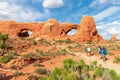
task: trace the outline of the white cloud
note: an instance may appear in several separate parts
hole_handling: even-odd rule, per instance
[[[108,4],[115,5],[113,6],[118,5],[116,6],[120,5],[120,0],[93,0],[93,1],[90,5],[90,7],[94,7],[98,6],[102,4],[107,5]]]
[[[116,21],[114,21],[114,22],[100,25],[97,26],[97,28],[101,35],[105,38],[110,38],[112,34],[116,34],[119,39],[120,39],[119,34],[120,36],[120,22]]]
[[[107,2],[107,0],[99,0],[97,1],[101,4]]]
[[[34,10],[34,9],[21,6],[15,5],[16,4],[11,4],[7,2],[0,2],[0,19],[4,20],[13,19],[11,20],[22,21],[34,21],[39,18],[44,18],[48,16],[50,15],[48,14],[50,14],[48,10],[43,10],[45,11],[41,13],[38,11]]]
[[[108,2],[108,0],[93,0],[93,2],[90,4],[90,7],[95,7],[95,6],[98,6],[99,4],[104,4],[104,3]],[[110,1],[110,0],[109,1]]]
[[[118,6],[113,6],[115,7],[110,7],[104,10],[97,14],[93,16],[96,21],[99,21],[112,15],[118,12],[120,9]]]
[[[44,0],[43,4],[41,5],[45,8],[57,8],[62,7],[64,3],[63,0]]]

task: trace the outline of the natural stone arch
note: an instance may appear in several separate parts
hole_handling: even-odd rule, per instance
[[[77,29],[72,29],[68,31],[67,36],[72,36],[76,34],[77,33]]]
[[[19,33],[18,34],[19,37],[28,37],[32,35],[32,31],[28,29],[21,29]]]

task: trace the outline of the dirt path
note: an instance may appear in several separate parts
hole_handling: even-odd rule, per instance
[[[120,65],[113,63],[109,61],[103,62],[103,60],[102,60],[97,57],[93,56],[89,57],[85,55],[82,53],[74,53],[78,56],[79,56],[88,64],[91,62],[95,60],[97,60],[98,64],[97,62],[98,66],[100,63],[104,68],[113,69],[119,74],[120,74]]]
[[[90,56],[90,57],[85,54],[87,53],[75,52],[70,52],[69,49],[68,49],[64,46],[58,46],[60,47],[67,50],[69,53],[73,53],[77,56],[81,56],[79,57],[81,58],[86,62],[84,63],[90,64],[90,62],[97,60],[97,64],[99,65],[99,64],[103,66],[104,68],[113,69],[119,74],[120,74],[120,65],[113,63],[109,61],[103,62],[104,61],[95,56]]]

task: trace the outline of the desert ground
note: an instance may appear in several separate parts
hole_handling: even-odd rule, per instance
[[[53,79],[48,78],[50,79],[44,78],[42,77],[46,77],[47,74],[44,72],[49,71],[50,75],[52,72],[56,67],[59,68],[63,68],[63,64],[64,60],[68,59],[72,59],[74,61],[78,61],[82,60],[87,64],[85,65],[90,65],[91,63],[96,61],[97,64],[95,65],[97,66],[101,65],[103,68],[113,70],[117,73],[115,74],[120,74],[120,41],[118,40],[114,41],[108,40],[110,41],[98,42],[92,42],[88,41],[87,43],[76,42],[71,40],[72,39],[60,40],[37,40],[29,38],[24,38],[19,38],[18,39],[14,38],[11,38],[7,39],[5,44],[9,47],[5,48],[1,48],[1,52],[3,52],[4,52],[3,54],[1,53],[0,60],[0,79],[2,80],[55,80]],[[109,51],[107,55],[107,59],[106,62],[103,62],[103,61],[100,57],[98,52],[97,49],[98,46],[104,47]],[[86,55],[86,51],[85,50],[87,46],[90,46],[92,50],[91,51],[92,55],[90,57]],[[94,79],[88,79],[91,80],[102,80],[104,79],[100,78],[102,76],[97,76],[99,77],[94,77]],[[97,74],[93,74],[94,71],[89,71],[90,74],[94,76]],[[114,80],[116,79],[111,78],[111,79],[108,78],[107,80]],[[76,79],[70,79],[73,80],[78,80]],[[119,80],[120,78],[118,78],[117,80]],[[85,80],[87,79],[83,79],[81,80]],[[40,68],[41,70],[41,71],[39,70]],[[71,65],[73,65],[72,63]]]

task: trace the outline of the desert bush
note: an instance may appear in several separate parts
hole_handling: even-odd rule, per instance
[[[14,58],[10,55],[5,55],[1,57],[0,60],[1,63],[6,63],[10,61],[10,60]]]
[[[14,56],[18,56],[17,52],[12,52],[11,55]]]
[[[73,47],[69,45],[68,48],[71,49]]]
[[[112,80],[110,74],[109,75],[110,70],[105,68],[102,76],[102,80]]]
[[[0,33],[0,48],[2,49],[1,54],[2,55],[6,53],[8,52],[8,49],[9,45],[6,43],[8,39],[9,39],[8,34],[4,34]],[[7,51],[7,52],[6,52],[6,51]]]
[[[48,40],[43,40],[39,43],[43,45],[44,45],[48,46],[46,45],[51,45],[51,42],[47,41]]]
[[[12,75],[15,77],[22,75],[23,75],[23,72],[16,72]]]
[[[62,72],[61,73],[62,70],[56,67],[53,71],[53,73],[51,73],[55,76],[53,77],[57,77],[56,78],[61,76]]]
[[[43,65],[39,63],[34,63],[33,66],[36,66],[41,67]]]
[[[83,60],[80,60],[79,63],[81,67],[81,68],[85,67],[86,64],[85,63]]]
[[[45,80],[60,80],[58,79],[57,79],[53,76],[47,76]]]
[[[0,80],[2,80],[2,74],[0,74]]]
[[[92,62],[91,62],[89,66],[89,70],[94,70],[97,64],[97,60],[96,60]]]
[[[110,70],[110,72],[109,73],[112,79],[113,80],[120,80],[120,75],[119,75],[114,71],[116,70]]]
[[[45,78],[46,77],[41,77],[37,80],[50,80]],[[52,78],[52,80],[53,80],[53,79]]]
[[[95,80],[94,76],[92,76],[94,75],[90,76],[88,80]]]
[[[83,45],[77,43],[75,46],[75,48],[79,48]]]
[[[65,41],[65,43],[72,43],[74,42],[70,39],[68,37]]]
[[[63,41],[65,40],[56,40],[56,42],[60,43],[60,44],[65,42]]]
[[[72,68],[73,60],[71,59],[67,59],[63,61],[63,64],[64,68],[68,70]]]
[[[11,65],[10,68],[13,69],[17,69],[17,66],[13,65]]]
[[[33,40],[33,45],[37,45],[37,41]]]
[[[28,80],[38,80],[38,77],[35,75],[30,75],[29,77],[28,75]]]
[[[76,76],[74,73],[69,73],[68,78],[67,80],[78,80],[77,74]]]
[[[91,44],[92,42],[93,41],[89,40],[88,39],[87,44]]]
[[[94,72],[94,75],[100,77],[101,77],[104,71],[104,69],[103,68],[99,66],[100,67],[96,67],[93,72]]]
[[[34,71],[38,74],[47,74],[47,70],[42,68],[39,68]]]
[[[116,49],[119,50],[120,48],[120,46],[116,46]]]
[[[120,61],[120,56],[115,56],[113,62],[115,63],[119,63]]]
[[[68,53],[66,49],[62,49],[56,52],[59,54],[60,54],[64,55]]]
[[[114,53],[112,52],[108,52],[108,55],[114,55]]]
[[[0,44],[0,48],[2,49],[5,49],[6,47],[6,45],[4,44]]]
[[[105,69],[101,66],[97,66],[97,61],[94,61],[90,63],[93,65],[93,71],[90,72],[89,69],[89,65],[86,65],[84,61],[83,60],[77,61],[73,61],[73,60],[69,58],[70,59],[67,59],[63,61],[63,68],[55,68],[52,73],[48,74],[43,78],[39,79],[40,80],[98,80],[96,79],[101,78],[101,80],[120,80],[120,76],[113,70],[110,71],[109,69]]]
[[[34,57],[36,55],[32,53],[27,53],[29,54],[23,55],[23,58],[27,58]]]

